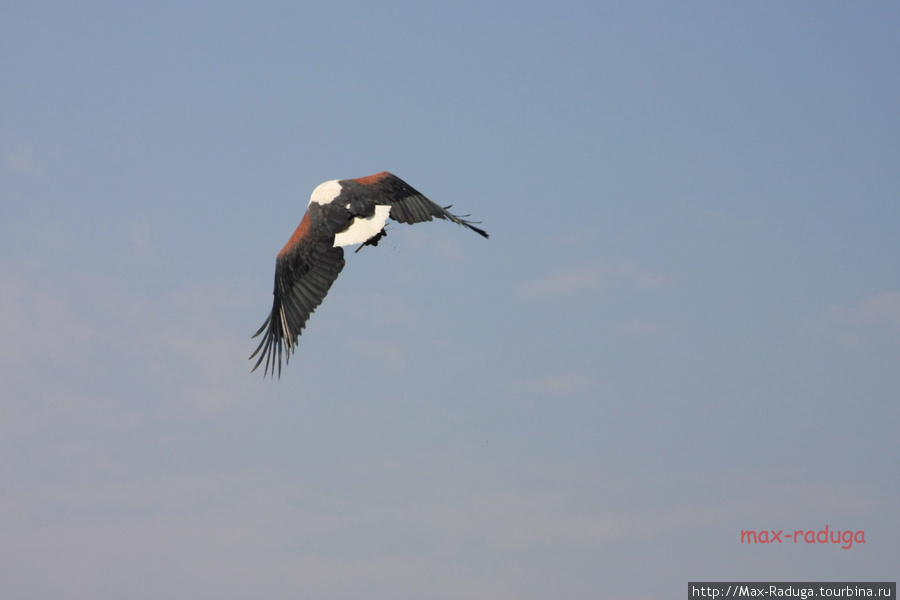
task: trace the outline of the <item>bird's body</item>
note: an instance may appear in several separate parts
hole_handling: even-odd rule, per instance
[[[265,334],[251,358],[260,354],[253,371],[266,359],[265,373],[274,372],[276,361],[280,377],[282,352],[288,361],[301,331],[310,315],[322,301],[345,264],[343,246],[359,244],[375,246],[385,234],[385,226],[388,218],[401,223],[413,224],[438,218],[449,220],[473,230],[486,238],[487,233],[444,208],[431,201],[399,178],[386,171],[368,177],[324,182],[313,191],[306,213],[290,239],[277,256],[276,263],[273,308],[268,318],[254,337]]]

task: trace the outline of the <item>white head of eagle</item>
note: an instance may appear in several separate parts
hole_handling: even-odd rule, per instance
[[[357,251],[364,246],[375,246],[386,235],[385,226],[389,218],[399,223],[414,224],[437,218],[452,221],[488,238],[488,234],[468,221],[433,202],[392,173],[382,172],[368,177],[328,181],[317,186],[312,193],[306,212],[296,230],[277,256],[272,309],[266,320],[253,337],[265,334],[250,359],[259,356],[252,370],[256,370],[265,358],[264,375],[275,374],[276,366],[280,378],[282,354],[287,362],[310,315],[321,303],[344,266],[343,246],[361,244]]]

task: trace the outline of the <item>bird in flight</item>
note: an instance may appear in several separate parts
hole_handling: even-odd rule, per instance
[[[361,244],[356,252],[366,245],[376,246],[386,234],[385,227],[388,218],[401,223],[414,224],[438,218],[448,220],[466,227],[488,239],[488,234],[468,221],[433,202],[398,177],[388,172],[382,172],[368,177],[328,181],[316,187],[311,196],[307,210],[296,230],[277,256],[275,273],[272,311],[254,337],[264,334],[259,345],[249,358],[259,357],[252,371],[256,370],[265,359],[264,375],[275,374],[276,363],[280,378],[282,354],[287,362],[310,315],[320,304],[345,264],[343,246]]]

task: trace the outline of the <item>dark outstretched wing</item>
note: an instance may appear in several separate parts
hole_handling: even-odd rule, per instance
[[[282,353],[287,363],[310,314],[319,306],[345,264],[342,247],[333,247],[334,236],[308,234],[297,240],[292,239],[278,257],[276,264],[273,308],[266,321],[253,337],[265,333],[259,345],[250,358],[260,355],[253,369],[254,372],[265,358],[266,363],[264,375],[268,375],[271,364],[271,372],[274,377],[276,362],[280,378]]]
[[[389,202],[391,206],[390,217],[401,223],[413,224],[431,220],[436,217],[442,219],[448,220],[466,227],[487,238],[489,237],[485,231],[473,225],[473,222],[465,220],[468,215],[457,216],[448,211],[450,206],[442,207],[429,199],[398,177],[388,172],[383,172],[376,175],[356,180],[365,185],[373,192],[379,203]]]

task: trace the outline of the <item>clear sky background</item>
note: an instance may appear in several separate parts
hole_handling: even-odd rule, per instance
[[[650,599],[683,597],[689,580],[897,580],[900,555],[900,8],[896,3],[294,2],[3,2],[0,6],[0,584],[3,598],[30,599]],[[275,255],[300,221],[312,189],[324,180],[362,176],[391,170],[437,202],[482,222],[490,241],[447,222],[393,226],[381,245],[352,255],[279,381],[250,373],[251,337],[270,310]],[[864,532],[865,544],[741,544],[740,530],[824,530]]]

